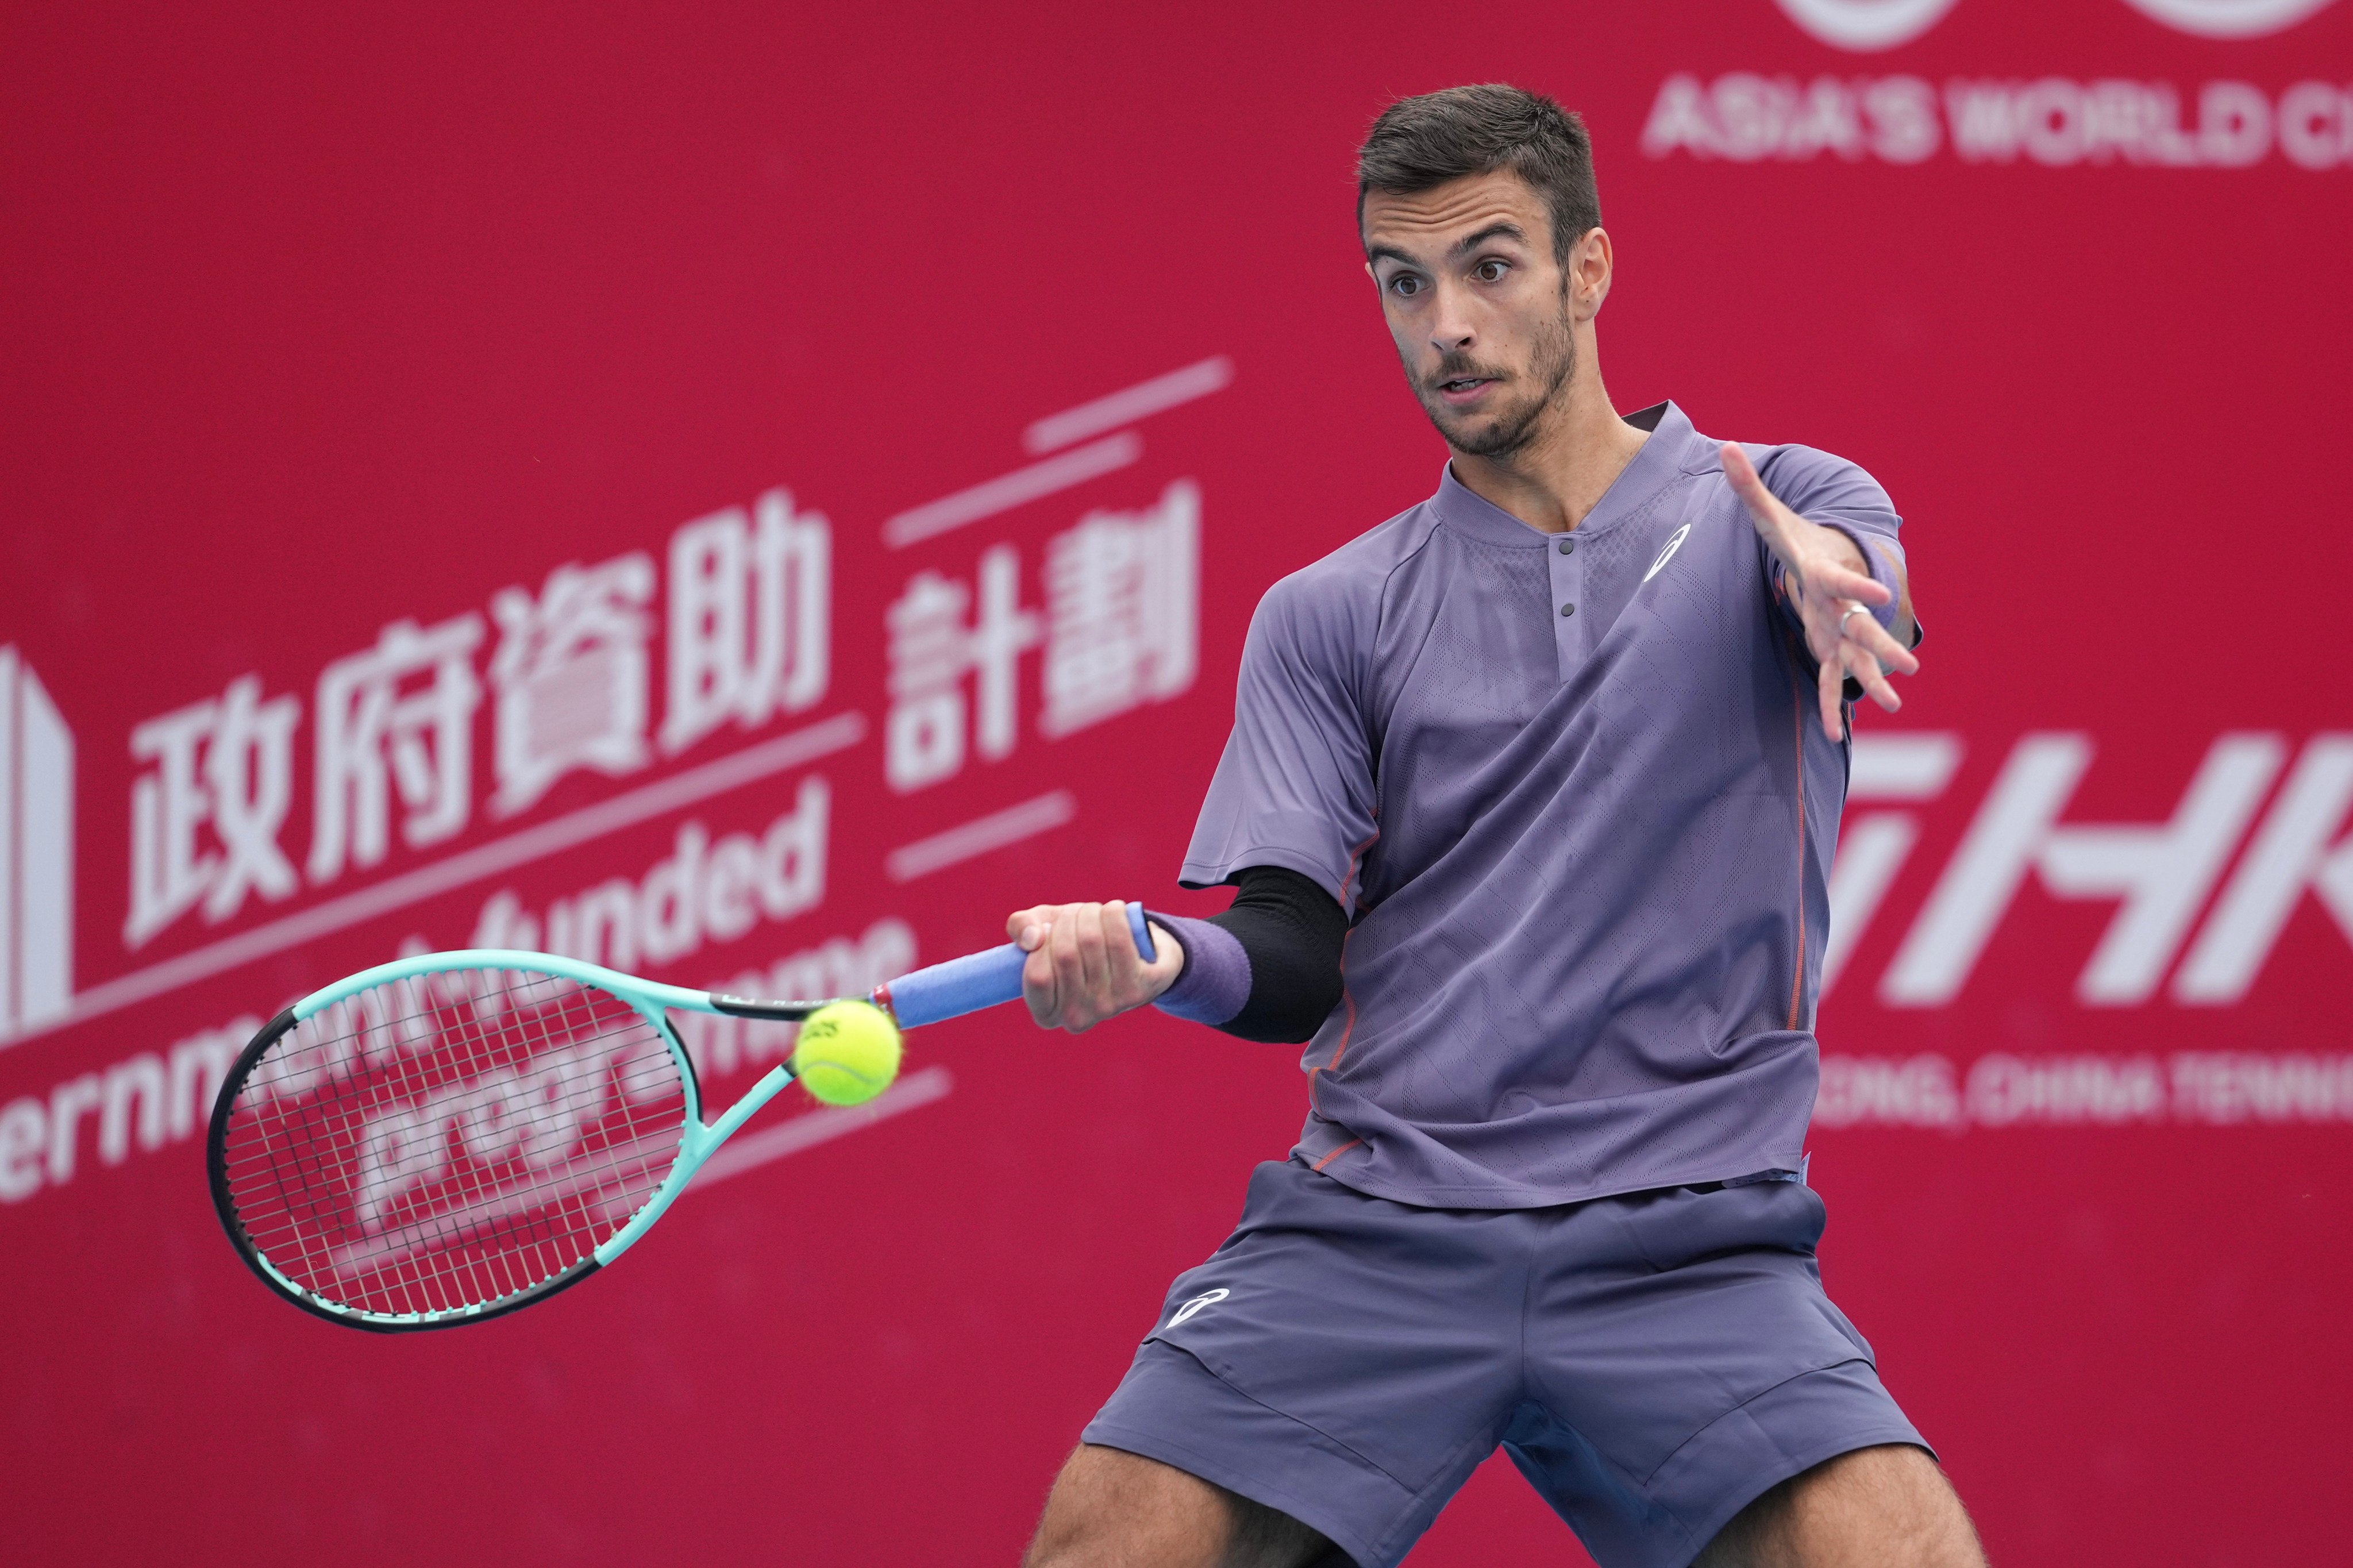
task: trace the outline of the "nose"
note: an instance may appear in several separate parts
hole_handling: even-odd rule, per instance
[[[1429,343],[1440,354],[1468,350],[1475,341],[1475,331],[1468,314],[1468,300],[1464,291],[1453,289],[1441,282],[1436,289],[1435,309],[1430,319]]]

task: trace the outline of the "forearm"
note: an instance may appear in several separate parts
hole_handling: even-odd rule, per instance
[[[1153,913],[1153,921],[1169,931],[1186,949],[1186,969],[1156,1003],[1163,1010],[1250,1040],[1295,1043],[1310,1039],[1342,997],[1341,954],[1349,922],[1335,899],[1310,879],[1282,868],[1249,867],[1238,875],[1238,895],[1229,910],[1205,921]]]
[[[1867,576],[1888,589],[1892,596],[1886,606],[1868,606],[1874,618],[1905,648],[1917,646],[1920,632],[1914,614],[1905,565],[1894,552],[1875,546],[1870,536],[1834,522],[1820,524],[1833,559],[1850,570]],[[1773,559],[1775,585],[1792,605],[1802,592],[1777,553]]]
[[[1918,626],[1914,616],[1905,564],[1895,552],[1882,546],[1871,536],[1831,523],[1828,525],[1842,563],[1887,587],[1894,596],[1886,615],[1878,617],[1899,643],[1907,647],[1917,646]]]

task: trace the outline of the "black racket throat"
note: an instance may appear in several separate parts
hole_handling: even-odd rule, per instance
[[[709,995],[712,1006],[720,1013],[754,1019],[790,1022],[800,1022],[825,1006],[832,1005],[829,1001],[772,1001],[713,993]]]

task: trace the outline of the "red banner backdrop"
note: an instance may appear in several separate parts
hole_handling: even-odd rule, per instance
[[[2353,1211],[2353,704],[2336,632],[2352,552],[2330,430],[2344,422],[2353,199],[2353,7],[2290,0],[1745,0],[1705,6],[1057,11],[702,9],[546,20],[290,9],[223,22],[127,7],[16,15],[5,60],[7,510],[0,547],[0,1459],[10,1561],[639,1563],[675,1550],[821,1563],[1010,1562],[1076,1430],[1116,1379],[1169,1279],[1223,1236],[1252,1160],[1281,1156],[1303,1110],[1293,1054],[1145,1016],[1072,1040],[1002,1012],[922,1032],[902,1086],[864,1112],[772,1110],[630,1257],[590,1288],[480,1331],[380,1340],[311,1321],[263,1292],[218,1236],[201,1182],[202,1122],[227,1054],[290,997],[407,947],[541,943],[691,985],[830,991],[997,940],[1008,909],[1036,899],[1141,897],[1203,911],[1171,879],[1223,733],[1242,628],[1268,584],[1429,492],[1442,454],[1398,383],[1353,241],[1349,153],[1388,95],[1500,77],[1554,92],[1588,116],[1621,270],[1600,339],[1620,406],[1676,397],[1710,433],[1821,445],[1871,467],[1904,510],[1929,644],[1901,720],[1864,714],[1841,856],[1813,1173],[1831,1208],[1824,1271],[2008,1563],[2323,1562],[2343,1552],[2346,1240]],[[1500,1463],[1482,1473],[1413,1558],[1430,1564],[1574,1556],[1564,1532]],[[713,1028],[693,1037],[713,1100],[747,1086],[776,1043]]]

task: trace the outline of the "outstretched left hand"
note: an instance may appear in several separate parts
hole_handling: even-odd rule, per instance
[[[1889,604],[1893,594],[1862,571],[1859,548],[1846,533],[1800,518],[1769,493],[1741,447],[1728,441],[1720,448],[1724,471],[1749,512],[1758,533],[1784,568],[1784,581],[1802,624],[1809,649],[1818,662],[1820,713],[1824,733],[1834,742],[1843,739],[1843,682],[1851,675],[1884,710],[1897,711],[1902,701],[1886,677],[1888,671],[1916,674],[1919,660],[1873,617],[1869,607]]]

